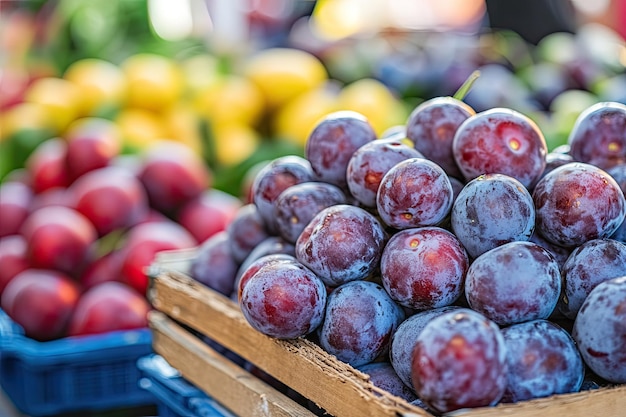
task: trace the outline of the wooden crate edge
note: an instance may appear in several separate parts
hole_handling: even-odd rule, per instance
[[[154,278],[150,292],[150,299],[156,309],[197,331],[244,358],[334,415],[342,416],[357,412],[361,415],[371,415],[395,417],[406,413],[429,417],[425,411],[373,385],[368,376],[324,351],[321,347],[306,339],[284,340],[275,339],[262,334],[250,327],[236,303],[185,275],[174,271],[167,271]]]
[[[222,355],[162,313],[154,311],[149,314],[149,323],[154,335],[153,349],[173,366],[181,372],[182,376],[195,385],[232,412],[238,415],[254,416],[258,415],[263,416],[270,415],[278,417],[314,417],[314,414]]]

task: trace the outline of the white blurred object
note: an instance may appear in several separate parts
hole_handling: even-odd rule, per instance
[[[181,0],[173,2],[169,0],[148,0],[148,11],[151,24],[154,30],[158,36],[165,40],[172,41],[176,41],[185,39],[191,35],[193,28],[193,20],[190,0]]]
[[[485,14],[486,8],[484,0],[370,0],[366,2],[358,0],[318,0],[312,15],[311,23],[318,35],[327,39],[335,40],[363,33],[374,32],[387,28],[392,28],[416,30],[447,30],[462,29],[477,25]]]
[[[597,16],[601,15],[606,12],[609,8],[611,4],[611,0],[597,0],[593,1],[585,0],[571,0],[578,12],[579,12],[585,15],[592,16]]]
[[[214,48],[218,51],[227,51],[238,47],[247,42],[249,33],[248,20],[244,10],[249,0],[206,0],[208,10],[213,26],[212,34],[210,32],[210,40]]]

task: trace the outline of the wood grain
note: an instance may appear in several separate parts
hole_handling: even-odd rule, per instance
[[[369,377],[325,352],[317,345],[305,339],[279,340],[264,335],[250,327],[236,304],[229,299],[182,274],[170,270],[154,278],[150,294],[151,301],[155,308],[176,320],[202,333],[226,348],[236,353],[335,416],[362,416],[393,417],[409,413],[419,416],[430,416],[425,411],[376,387],[369,381]],[[222,402],[213,392],[209,392],[218,401]]]
[[[153,342],[155,351],[181,372],[186,379],[202,389],[222,405],[237,415],[244,416],[314,417],[314,414],[258,378],[236,365],[163,314],[156,312],[151,312],[149,320],[154,336]]]

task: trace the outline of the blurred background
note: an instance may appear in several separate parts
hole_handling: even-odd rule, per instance
[[[215,173],[215,187],[239,195],[245,175],[256,163],[284,154],[300,154],[309,132],[320,117],[336,109],[356,110],[368,117],[378,134],[405,123],[410,111],[423,100],[440,95],[452,95],[474,70],[480,70],[480,76],[464,100],[478,111],[498,106],[511,107],[529,116],[541,126],[551,149],[565,142],[574,119],[587,105],[602,100],[626,102],[626,0],[507,0],[442,0],[435,2],[424,0],[199,0],[55,0],[0,1],[0,40],[2,69],[0,75],[0,179],[21,166],[35,147],[51,137],[62,137],[74,121],[88,116],[114,121],[123,140],[123,152],[133,154],[164,138],[183,142],[201,155]]]
[[[240,215],[260,247],[268,236],[251,210],[250,183],[267,162],[284,155],[303,155],[308,136],[320,119],[331,112],[350,109],[366,116],[379,137],[402,131],[411,112],[423,101],[440,96],[455,96],[465,81],[479,74],[463,100],[478,112],[497,107],[508,107],[529,116],[542,130],[550,151],[566,143],[578,114],[599,101],[626,102],[626,0],[0,0],[0,319],[0,358],[11,366],[0,363],[0,416],[16,415],[5,410],[5,396],[22,409],[33,405],[56,406],[60,416],[129,416],[137,413],[69,414],[64,407],[102,410],[117,405],[152,405],[153,398],[135,383],[137,358],[152,352],[146,313],[152,308],[146,296],[149,282],[146,272],[158,252],[193,249],[209,240],[218,266],[207,269],[220,278],[236,271],[245,257],[236,261],[226,248],[226,228]],[[64,344],[58,339],[129,329],[144,330],[138,350],[128,350],[128,337],[110,333],[116,351],[104,350],[98,340]],[[3,372],[37,372],[45,382],[34,384]],[[41,362],[50,366],[19,366],[13,361],[15,352]],[[46,351],[46,343],[36,345],[40,357],[20,343],[59,341]],[[99,366],[82,359],[86,351]],[[86,392],[99,394],[94,401]]]

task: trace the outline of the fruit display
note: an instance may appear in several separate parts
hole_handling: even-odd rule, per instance
[[[186,272],[198,288],[207,288],[232,303],[253,331],[275,343],[306,341],[379,389],[432,416],[481,407],[492,407],[625,384],[624,279],[626,275],[626,85],[624,77],[626,42],[614,31],[590,23],[574,33],[553,33],[534,45],[503,29],[465,35],[445,31],[383,30],[373,39],[366,36],[333,40],[316,37],[314,26],[297,26],[273,45],[220,42],[220,23],[212,33],[191,33],[185,41],[167,42],[158,32],[151,0],[88,5],[62,0],[59,7],[11,8],[10,30],[33,36],[12,36],[4,42],[14,54],[0,76],[0,311],[35,342],[54,342],[152,327],[151,316],[163,306],[152,267],[162,253],[194,250]],[[307,399],[259,366],[207,337],[203,341],[315,415],[325,415],[321,405]]]
[[[303,146],[321,117],[336,111],[355,111],[365,116],[378,137],[389,128],[407,123],[407,115],[420,103],[426,114],[439,108],[446,114],[449,102],[427,103],[430,99],[451,96],[475,69],[483,73],[464,101],[469,105],[448,116],[453,126],[467,116],[467,107],[480,111],[501,107],[521,112],[541,127],[549,150],[565,143],[577,115],[592,103],[607,101],[624,102],[623,63],[617,58],[625,41],[610,28],[592,24],[582,25],[578,33],[553,33],[534,46],[525,42],[516,33],[494,30],[470,36],[453,32],[392,31],[375,37],[354,37],[337,42],[320,39],[309,33],[305,43],[296,31],[287,35],[282,43],[263,48],[242,44],[227,52],[203,38],[194,36],[184,41],[167,42],[150,31],[146,0],[130,3],[119,0],[106,7],[98,1],[91,5],[70,4],[59,7],[8,10],[7,33],[22,34],[22,42],[7,43],[11,56],[0,84],[7,99],[0,102],[2,127],[0,146],[2,153],[0,178],[4,178],[9,170],[20,166],[36,145],[52,136],[63,136],[73,120],[89,116],[104,117],[117,126],[124,152],[138,151],[165,137],[185,143],[201,155],[217,173],[215,187],[237,195],[245,172],[255,163],[286,154],[304,154]],[[452,139],[439,121],[419,132],[408,127],[409,140],[436,128],[441,141]],[[96,33],[76,22],[85,16],[100,16],[106,29]],[[449,155],[433,156],[441,148],[422,140],[416,149],[441,164]],[[103,33],[110,34],[109,44],[104,45]],[[61,28],[58,37],[50,35]]]
[[[580,113],[559,166],[548,166],[548,151],[541,129],[520,112],[501,108],[466,113],[460,123],[449,124],[443,145],[457,167],[449,172],[418,150],[419,134],[412,141],[401,135],[378,137],[368,127],[367,117],[357,113],[335,112],[320,120],[308,139],[304,156],[283,156],[272,161],[254,175],[252,202],[240,208],[235,219],[254,218],[257,245],[225,262],[229,248],[240,248],[241,233],[234,226],[200,244],[198,255],[191,262],[190,276],[208,269],[195,279],[238,302],[245,318],[256,331],[277,339],[309,338],[330,355],[364,372],[387,363],[404,386],[428,412],[435,414],[577,392],[583,389],[583,380],[605,387],[626,382],[612,371],[626,366],[615,346],[623,346],[624,326],[606,326],[606,345],[582,351],[581,343],[599,343],[579,314],[596,309],[581,307],[582,302],[618,306],[624,294],[620,279],[626,275],[625,242],[615,234],[626,217],[626,196],[618,181],[607,170],[622,166],[626,144],[626,106],[607,101]],[[426,112],[419,107],[407,118],[406,133],[429,127],[446,114],[442,111]],[[322,183],[335,189],[339,199],[314,201],[300,190],[308,187],[321,191]],[[590,129],[603,144],[590,155],[573,150]],[[285,211],[285,199],[307,206],[307,211]],[[211,261],[204,254],[220,244],[220,263]],[[596,109],[607,109],[608,117],[589,117]],[[590,297],[590,293],[610,284],[602,297]],[[358,187],[351,178],[364,179],[366,186]],[[462,184],[454,192],[451,177]],[[276,227],[276,219],[285,219],[283,227]],[[206,278],[219,275],[219,284]],[[226,292],[224,282],[233,285]]]
[[[9,179],[0,185],[0,214],[3,226],[0,245],[3,262],[1,308],[23,328],[27,337],[44,341],[73,336],[147,327],[149,304],[146,298],[148,284],[145,269],[158,251],[194,247],[211,236],[225,230],[243,203],[236,197],[211,187],[212,172],[197,153],[181,142],[161,140],[149,149],[128,159],[112,139],[112,123],[104,119],[91,117],[79,120],[66,137],[51,138],[34,149],[23,169],[12,171]]]

